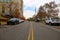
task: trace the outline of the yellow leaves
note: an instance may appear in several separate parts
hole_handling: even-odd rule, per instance
[[[14,17],[16,18],[20,18],[20,16],[19,9],[16,8],[13,14]]]

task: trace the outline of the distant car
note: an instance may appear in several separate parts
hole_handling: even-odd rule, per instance
[[[8,20],[7,23],[9,25],[13,25],[18,24],[22,22],[24,22],[24,20],[16,18],[12,18]]]
[[[46,24],[51,24],[49,25],[56,24],[60,24],[60,18],[46,18],[45,21]]]
[[[40,22],[40,19],[38,18],[34,21],[36,22]]]

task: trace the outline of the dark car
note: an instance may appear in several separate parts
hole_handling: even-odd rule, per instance
[[[21,19],[15,18],[11,18],[11,19],[7,21],[8,26],[9,25],[13,25],[18,24],[24,21]]]

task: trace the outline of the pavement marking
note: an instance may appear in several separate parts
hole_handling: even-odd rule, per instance
[[[34,33],[32,28],[32,40],[34,40]]]
[[[28,35],[28,40],[30,40],[30,31]]]
[[[34,40],[34,33],[32,25],[32,22],[30,22],[31,28],[32,36],[32,40]]]
[[[32,23],[30,22],[30,30],[28,35],[28,40],[34,40],[34,31],[33,31]],[[32,36],[32,39],[31,39],[31,36]],[[32,34],[32,35],[31,35]]]

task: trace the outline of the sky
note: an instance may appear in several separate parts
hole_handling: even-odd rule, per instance
[[[60,3],[60,0],[23,0],[23,14],[26,18],[26,19],[33,16],[34,15],[36,15],[38,11],[39,7],[40,6],[46,4],[44,3],[48,3],[52,1],[55,1],[57,4]],[[35,11],[36,9],[36,13]]]

